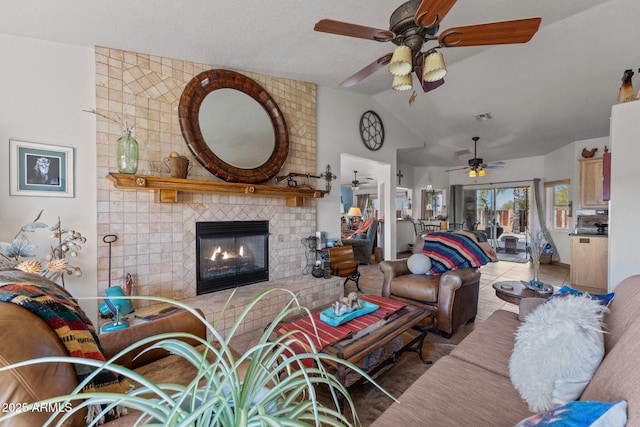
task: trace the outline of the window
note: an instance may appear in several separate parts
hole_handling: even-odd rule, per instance
[[[564,180],[544,183],[547,190],[548,210],[551,217],[551,224],[554,229],[558,229],[565,230],[569,228],[568,222],[570,205],[569,200],[569,180]]]

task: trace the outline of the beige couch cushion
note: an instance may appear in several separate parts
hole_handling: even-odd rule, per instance
[[[513,426],[522,419],[532,415],[513,387],[509,378],[481,369],[474,365],[451,356],[446,356],[440,359],[401,396],[398,402],[394,402],[372,425],[381,427],[394,426],[423,426],[456,427],[464,426],[485,427]]]
[[[605,326],[603,329],[607,332],[604,337],[605,339],[605,351],[609,352],[611,348],[615,345],[620,338],[623,332],[627,330],[628,326],[638,317],[638,304],[640,301],[640,275],[636,275],[623,280],[613,291],[616,295],[609,305],[609,313],[605,314],[604,321]],[[623,295],[621,298],[617,295]]]
[[[638,359],[640,352],[640,321],[636,315],[632,322],[617,343],[605,357],[579,400],[613,401],[619,399],[628,401],[628,426],[635,426],[640,424],[640,369],[638,369]]]
[[[509,361],[514,345],[514,335],[520,325],[517,314],[504,310],[497,310],[485,321],[476,325],[474,331],[457,345],[450,355],[503,376],[509,378]]]

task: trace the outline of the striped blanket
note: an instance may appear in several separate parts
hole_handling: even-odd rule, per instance
[[[430,271],[431,274],[444,274],[446,271],[472,267],[480,267],[497,259],[493,251],[488,244],[484,247],[479,244],[474,236],[469,233],[463,232],[431,232],[425,236],[422,252],[431,259],[432,267]]]
[[[70,356],[104,361],[106,361],[93,324],[71,295],[65,290],[56,284],[40,276],[14,269],[0,269],[0,301],[15,303],[37,315],[49,325],[56,333],[67,350]],[[129,387],[128,381],[107,370],[103,370],[83,388],[83,392],[126,392]],[[95,368],[80,364],[73,364],[79,383],[93,372]]]

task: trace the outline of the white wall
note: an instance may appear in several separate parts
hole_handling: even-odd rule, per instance
[[[380,183],[379,198],[391,201],[395,196],[395,189],[397,182],[397,148],[420,147],[423,143],[381,105],[371,97],[328,88],[318,87],[317,94],[317,168],[322,171],[329,163],[334,171],[340,171],[340,154],[347,154],[371,160],[381,164],[389,164],[388,171],[379,175]],[[332,191],[322,199],[318,199],[318,210],[317,225],[319,229],[327,231],[330,237],[339,236],[339,213],[340,189],[333,185]],[[362,142],[359,133],[359,123],[361,115],[368,110],[375,110],[382,119],[385,131],[385,139],[382,147],[376,151],[369,151]],[[383,203],[384,210],[379,214],[394,221],[384,221],[385,244],[384,259],[394,259],[396,254],[395,239],[388,237],[395,235],[395,203]]]
[[[611,134],[611,197],[609,215],[609,291],[613,290],[623,279],[631,275],[640,274],[640,264],[638,260],[638,245],[640,241],[640,228],[638,224],[638,215],[640,211],[640,197],[638,197],[638,184],[640,180],[637,175],[640,152],[639,136],[640,132],[640,101],[615,105],[612,109]]]
[[[12,241],[19,228],[26,223],[32,221],[40,210],[45,209],[41,221],[51,225],[55,224],[59,215],[64,228],[74,228],[89,239],[75,262],[82,267],[84,275],[80,278],[68,276],[64,279],[68,289],[75,297],[97,296],[97,270],[96,191],[95,172],[96,168],[95,117],[81,110],[95,106],[94,50],[0,34],[0,50],[3,59],[0,73],[0,143],[3,147],[0,159],[0,168],[3,172],[0,188],[0,241]],[[75,159],[74,171],[75,183],[75,198],[15,196],[9,196],[9,174],[15,172],[9,164],[9,139],[17,139],[30,142],[73,147]],[[29,237],[31,241],[39,244],[39,253],[46,254],[52,242],[48,231],[40,230]],[[97,300],[79,302],[94,321],[97,311]]]

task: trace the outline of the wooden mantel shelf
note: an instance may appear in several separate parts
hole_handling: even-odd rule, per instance
[[[285,187],[273,185],[221,182],[202,180],[186,179],[157,176],[149,176],[133,174],[111,173],[106,177],[113,182],[115,188],[137,190],[155,191],[155,202],[177,202],[178,191],[194,193],[220,193],[280,197],[284,197],[286,206],[303,206],[305,198],[322,198],[328,191],[304,188]]]

